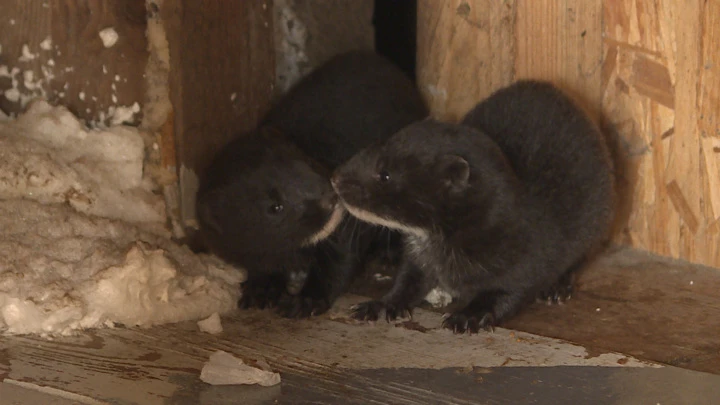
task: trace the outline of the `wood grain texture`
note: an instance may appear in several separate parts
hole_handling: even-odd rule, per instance
[[[720,273],[711,268],[674,260],[626,248],[606,254],[580,275],[577,294],[564,306],[535,305],[508,323],[507,327],[561,339],[604,350],[609,349],[638,357],[688,369],[720,374],[720,342],[717,338],[720,328],[717,320],[720,315],[720,308],[717,292],[720,287]]]
[[[538,367],[557,369],[557,365],[627,367],[643,365],[619,353],[694,370],[720,374],[719,307],[716,293],[720,287],[720,273],[709,268],[677,262],[625,248],[602,257],[580,277],[579,291],[572,300],[562,306],[533,305],[505,326],[515,329],[497,328],[493,334],[455,335],[441,328],[442,311],[415,310],[413,324],[361,323],[347,319],[348,307],[366,298],[355,296],[343,296],[329,314],[306,320],[282,319],[266,311],[241,311],[222,318],[224,331],[216,336],[200,332],[194,321],[146,329],[124,327],[83,332],[76,336],[48,340],[28,336],[0,337],[0,381],[7,379],[61,390],[112,404],[213,404],[236,403],[239,397],[250,403],[273,403],[274,398],[292,402],[303,389],[324,393],[328,399],[312,403],[475,404],[480,397],[494,404],[508,403],[502,389],[489,398],[485,384],[473,384],[465,389],[455,388],[463,380],[451,379],[447,387],[429,387],[408,379],[388,383],[382,370],[411,369],[429,371],[448,369],[460,372],[463,368]],[[262,356],[283,379],[281,387],[212,387],[198,380],[203,364],[215,350],[222,350],[248,361]],[[607,380],[600,378],[589,385],[607,387]],[[254,395],[266,395],[266,402],[255,399]],[[561,338],[563,342],[536,334]],[[523,384],[522,380],[502,384]]]
[[[613,240],[667,256],[720,267],[720,84],[720,6],[717,2],[697,0],[569,0],[509,1],[505,2],[459,1],[435,2],[427,0],[419,2],[418,43],[418,75],[419,85],[435,117],[447,120],[457,120],[473,105],[499,87],[521,78],[537,78],[553,81],[577,100],[606,130],[615,159],[620,201]]]
[[[475,104],[497,89],[521,78],[539,78],[553,81],[576,98],[591,113],[597,117],[600,109],[602,55],[601,20],[602,4],[601,0],[583,1],[576,0],[504,1],[452,1],[438,2],[422,0],[418,4],[418,82],[424,96],[429,103],[433,117],[449,120],[457,120]]]
[[[29,88],[25,85],[24,72],[29,71],[39,79],[48,80],[42,74],[42,67],[49,69],[47,61],[56,57],[55,52],[40,50],[40,44],[45,38],[49,37],[52,30],[52,12],[50,7],[43,7],[42,2],[28,2],[20,0],[8,0],[0,2],[0,30],[3,34],[0,43],[1,48],[0,59],[0,69],[8,69],[0,75],[0,109],[10,114],[16,114],[23,111],[24,104],[19,97],[24,95],[26,99],[35,96],[41,96],[49,91],[48,83],[39,82],[40,88]],[[26,45],[34,58],[29,60],[20,60],[23,55],[23,45]],[[38,83],[34,79],[32,84]],[[8,72],[11,77],[7,77]]]
[[[184,220],[193,217],[196,177],[201,174],[217,150],[235,136],[254,127],[269,106],[274,82],[274,48],[272,25],[272,1],[222,1],[166,0],[160,11],[169,44],[171,64],[169,83],[174,115],[174,131],[181,185],[181,208]]]
[[[517,1],[517,14],[515,30],[515,79],[528,78],[542,79],[552,81],[578,100],[596,119],[599,115],[601,98],[602,46],[602,0],[596,0],[534,0],[534,1]]]
[[[700,204],[700,214],[704,221],[704,239],[705,249],[703,262],[720,267],[720,110],[720,2],[714,1],[704,2],[704,8],[702,12],[702,51],[700,59],[698,87],[698,126],[700,145],[700,153],[699,162],[701,187]]]
[[[6,65],[9,71],[17,67],[17,90],[26,99],[35,96],[45,96],[52,103],[65,105],[78,117],[89,122],[110,122],[105,118],[112,113],[112,108],[142,103],[144,94],[143,72],[147,59],[145,32],[146,23],[144,1],[104,0],[55,0],[37,1],[5,0],[0,3],[0,25],[2,52],[0,56],[0,65]],[[14,87],[10,78],[0,78],[0,108],[10,113],[22,112],[24,103],[10,99],[6,91]],[[119,38],[116,44],[107,49],[103,44],[98,32],[111,26],[116,32]],[[35,57],[29,60],[22,58],[24,44]],[[141,118],[141,113],[128,123],[137,124]],[[41,47],[42,43],[49,45],[46,50]],[[29,74],[33,74],[31,80],[26,80]]]
[[[514,75],[514,48],[513,33],[516,2],[512,0],[497,1],[489,0],[450,0],[446,1],[418,0],[418,39],[417,74],[419,89],[430,106],[431,114],[436,118],[453,121],[459,120],[470,108],[493,91],[511,82]]]
[[[194,321],[147,329],[138,328],[90,331],[79,336],[59,338],[51,341],[35,337],[0,338],[0,380],[9,379],[53,388],[95,399],[101,403],[126,404],[210,404],[225,403],[200,399],[218,389],[199,381],[202,365],[215,350],[223,350],[249,362],[262,358],[282,377],[282,385],[268,388],[235,386],[227,387],[225,394],[235,399],[242,398],[249,403],[275,403],[250,401],[249,393],[262,391],[273,400],[281,389],[285,400],[301,400],[292,394],[307,389],[325,394],[329,400],[312,403],[383,404],[427,404],[468,405],[477,404],[477,397],[487,393],[481,384],[475,384],[467,390],[419,386],[412,379],[387,384],[382,369],[414,369],[430,371],[452,368],[460,370],[469,367],[550,367],[554,366],[653,367],[651,363],[640,362],[621,354],[606,352],[605,356],[589,357],[582,347],[553,339],[499,328],[493,334],[457,335],[440,328],[442,314],[418,309],[414,315],[415,328],[381,322],[375,325],[351,321],[347,317],[347,308],[365,298],[353,296],[342,298],[331,315],[304,320],[281,319],[264,311],[240,311],[233,316],[223,318],[224,331],[217,336],[199,332]],[[502,391],[493,396],[491,403],[504,403]]]
[[[717,220],[720,216],[720,181],[718,145],[718,73],[720,69],[714,61],[718,56],[720,9],[716,2],[661,0],[604,0],[605,59],[603,69],[603,101],[604,115],[617,130],[624,146],[622,158],[626,161],[628,181],[631,185],[625,197],[630,202],[625,230],[614,236],[617,241],[661,254],[718,267],[720,263]]]
[[[562,305],[548,305],[540,301],[527,307],[503,326],[508,328],[556,338],[579,344],[589,349],[591,359],[604,351],[625,353],[639,358],[699,371],[720,374],[720,322],[720,303],[717,292],[720,288],[720,272],[713,268],[673,259],[630,248],[616,246],[601,254],[578,274],[572,299]],[[391,287],[388,283],[383,290],[365,283],[355,283],[352,291],[378,299]],[[393,271],[386,269],[382,273],[395,278]],[[439,308],[438,313],[446,313],[448,308]]]

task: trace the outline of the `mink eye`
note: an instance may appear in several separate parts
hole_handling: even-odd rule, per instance
[[[268,212],[271,214],[278,214],[283,211],[284,207],[282,204],[276,203],[274,204],[273,204],[269,207]]]
[[[387,171],[383,170],[384,171],[380,171],[378,175],[378,180],[383,183],[390,181],[391,177],[389,173]]]

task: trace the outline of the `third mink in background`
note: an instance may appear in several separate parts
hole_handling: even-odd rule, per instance
[[[197,213],[201,236],[209,250],[225,260],[247,269],[248,277],[243,284],[239,307],[278,307],[280,314],[289,317],[304,317],[325,312],[346,289],[372,256],[379,254],[392,255],[394,240],[399,246],[399,234],[344,215],[328,180],[333,169],[373,142],[384,140],[404,127],[427,116],[427,109],[412,81],[388,60],[370,51],[352,51],[334,57],[302,79],[274,105],[256,130],[238,136],[218,153],[201,179],[197,199]]]

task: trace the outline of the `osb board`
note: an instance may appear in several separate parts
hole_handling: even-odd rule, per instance
[[[171,63],[169,83],[174,116],[173,128],[179,168],[183,219],[192,218],[194,213],[194,197],[198,178],[217,150],[235,136],[254,128],[261,116],[268,108],[272,93],[275,74],[272,17],[272,1],[217,1],[165,0],[160,8],[160,13],[168,40]]]
[[[625,212],[627,223],[624,231],[615,237],[619,241],[664,255],[720,267],[720,240],[718,222],[720,215],[720,135],[719,131],[720,87],[718,81],[720,49],[720,6],[717,2],[664,0],[660,1],[606,0],[604,6],[604,29],[603,103],[604,115],[616,129],[622,142],[622,155],[629,192],[625,197],[628,202]]]
[[[618,178],[619,205],[614,237],[615,241],[669,256],[720,268],[720,73],[720,5],[717,1],[639,0],[487,1],[483,0],[435,2],[427,0],[418,3],[418,78],[420,88],[436,118],[455,121],[476,103],[498,88],[520,78],[539,78],[553,81],[569,93],[605,126],[615,159]]]
[[[5,65],[11,73],[14,67],[18,69],[14,77],[19,93],[27,97],[42,95],[41,88],[50,102],[67,106],[77,116],[87,121],[99,121],[101,114],[108,115],[111,106],[131,106],[136,102],[143,103],[144,85],[143,73],[147,59],[145,5],[143,1],[97,0],[90,1],[76,0],[45,0],[41,1],[3,0],[0,4],[0,26],[2,51],[0,55],[0,66]],[[13,79],[0,77],[0,108],[8,113],[17,113],[23,110],[21,103],[7,99],[5,91],[13,88]],[[106,48],[103,44],[98,32],[109,27],[114,28],[120,38],[114,46]],[[20,60],[23,55],[23,45],[36,57],[24,61]],[[41,48],[41,42],[51,39],[49,50]],[[132,123],[138,123],[141,117],[137,113]],[[25,80],[28,74],[32,74],[31,80]]]
[[[418,80],[421,91],[428,102],[434,117],[455,122],[475,104],[497,89],[521,78],[535,78],[552,80],[575,97],[592,113],[597,115],[600,104],[600,78],[602,62],[601,25],[602,4],[600,0],[585,1],[579,0],[496,1],[484,0],[459,0],[445,1],[419,0],[418,5]]]

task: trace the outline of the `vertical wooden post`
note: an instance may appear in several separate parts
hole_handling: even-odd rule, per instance
[[[194,218],[194,201],[198,178],[216,151],[236,135],[253,128],[269,106],[275,77],[274,46],[272,23],[272,1],[221,1],[165,0],[160,12],[164,21],[170,55],[170,97],[173,107],[175,143],[177,152],[180,193],[180,216],[183,222]]]
[[[515,79],[530,78],[550,80],[575,97],[595,118],[599,117],[601,101],[602,33],[602,1],[598,0],[583,1],[579,0],[518,0],[515,33],[516,56],[514,66],[516,74]]]
[[[444,1],[418,0],[418,32],[417,79],[420,90],[429,104],[433,116],[440,119],[456,121],[476,103],[496,89],[510,83],[514,76],[514,46],[513,33],[516,7],[514,0],[448,0]]]

